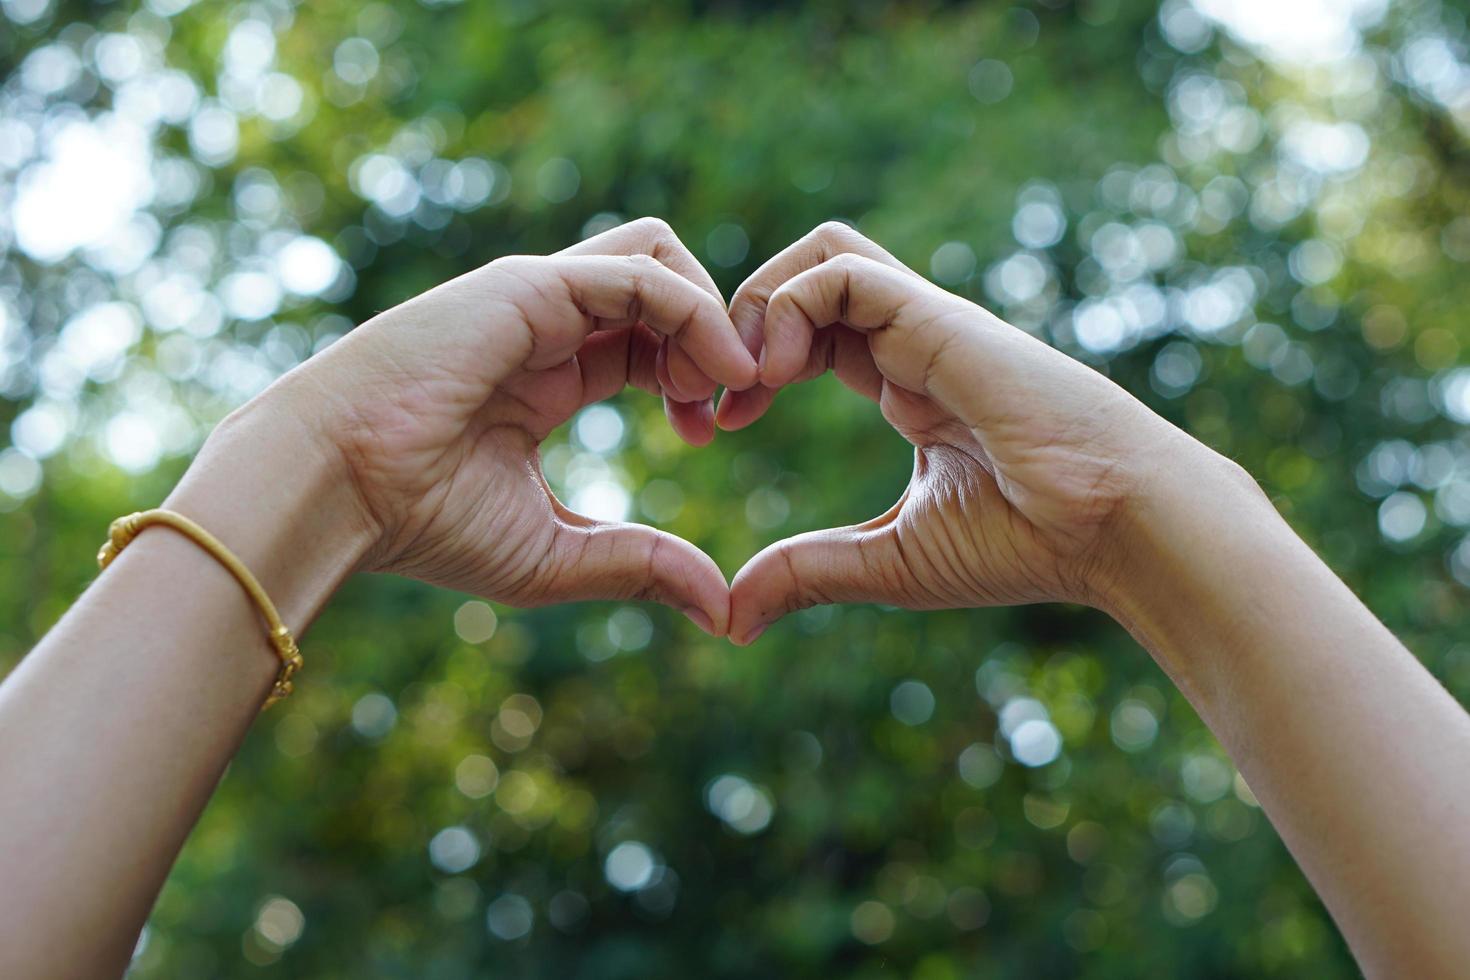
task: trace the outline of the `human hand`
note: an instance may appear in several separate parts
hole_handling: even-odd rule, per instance
[[[661,336],[677,337],[681,351],[710,378],[736,388],[754,383],[757,366],[732,327],[715,286],[664,223],[646,219],[622,226],[551,257],[504,257],[375,317],[285,379],[278,395],[312,416],[330,452],[338,453],[376,540],[364,564],[523,607],[587,599],[651,599],[680,609],[705,630],[723,635],[727,626],[728,592],[725,577],[707,555],[679,537],[644,526],[593,520],[571,512],[553,497],[541,473],[537,446],[579,408],[633,385],[656,393]],[[713,433],[712,411],[696,404],[670,408],[671,422],[692,442]]]
[[[767,262],[734,295],[729,314],[752,351],[760,354],[760,385],[725,394],[716,416],[722,428],[739,429],[760,418],[779,388],[832,370],[846,386],[878,402],[885,417],[915,448],[915,468],[908,488],[889,512],[860,525],[809,532],[770,545],[747,563],[731,584],[731,639],[750,643],[769,623],[794,610],[827,602],[875,602],[917,609],[985,606],[1057,600],[1105,603],[1118,528],[1126,523],[1129,504],[1161,459],[1176,454],[1214,454],[1157,416],[1107,378],[975,305],[934,286],[848,226],[829,222]]]

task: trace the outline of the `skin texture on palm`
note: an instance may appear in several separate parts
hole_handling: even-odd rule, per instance
[[[327,444],[339,450],[368,520],[380,531],[366,564],[522,607],[587,599],[651,599],[679,609],[706,631],[725,633],[729,597],[724,576],[705,553],[673,535],[641,525],[593,520],[571,512],[552,494],[541,474],[538,447],[550,432],[587,404],[607,398],[629,384],[657,394],[660,337],[678,337],[682,348],[711,378],[735,387],[753,383],[757,367],[735,333],[714,284],[662,222],[641,221],[614,230],[552,257],[507,257],[451,281],[368,322],[286,381],[328,408],[315,410]],[[676,429],[696,443],[713,424],[710,407],[671,402],[670,415]],[[358,379],[347,389],[311,384],[316,374]]]
[[[732,638],[745,644],[785,613],[819,603],[865,601],[923,609],[1061,600],[1095,602],[1102,584],[1114,516],[1143,475],[1135,467],[1183,436],[1108,379],[980,308],[929,283],[852,229],[832,222],[764,264],[735,294],[730,317],[760,361],[760,386],[725,394],[716,416],[721,427],[739,429],[761,417],[779,388],[832,370],[848,387],[878,402],[886,419],[915,447],[915,471],[906,492],[889,512],[861,525],[815,531],[772,544],[746,564],[732,583]]]

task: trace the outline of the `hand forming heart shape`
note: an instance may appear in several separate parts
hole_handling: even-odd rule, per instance
[[[746,644],[786,612],[819,603],[873,601],[916,609],[1064,600],[1105,603],[1111,537],[1131,488],[1165,446],[1185,437],[1101,375],[907,269],[885,251],[842,223],[825,224],[763,265],[725,307],[711,278],[663,222],[643,218],[551,256],[503,258],[382,314],[280,382],[286,396],[305,387],[300,406],[327,392],[328,409],[313,416],[327,443],[339,453],[377,543],[368,564],[522,607],[586,599],[650,598],[682,610],[705,630]],[[707,554],[678,537],[645,526],[592,520],[567,510],[551,493],[539,469],[538,444],[577,410],[631,385],[664,394],[671,425],[695,446],[759,419],[780,387],[830,370],[852,389],[878,402],[885,417],[917,450],[913,478],[890,511],[862,525],[811,532],[773,544],[751,559],[730,584]],[[358,379],[353,388],[305,381],[318,371]],[[720,383],[728,387],[716,413],[711,399]]]

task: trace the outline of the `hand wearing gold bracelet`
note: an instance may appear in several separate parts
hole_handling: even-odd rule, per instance
[[[725,633],[729,614],[727,581],[711,559],[683,540],[645,526],[597,521],[572,513],[553,497],[539,471],[538,443],[580,408],[631,386],[664,395],[671,422],[684,439],[705,443],[713,434],[713,385],[749,386],[757,370],[710,278],[663,222],[641,219],[552,256],[503,258],[387,311],[281,379],[218,426],[162,509],[186,519],[220,547],[204,547],[201,534],[148,529],[129,540],[98,580],[0,687],[0,978],[117,976],[122,970],[166,871],[261,704],[283,693],[282,643],[302,631],[343,579],[356,570],[389,570],[519,606],[587,599],[648,599],[669,604],[710,632]],[[661,335],[676,336],[707,380],[674,386],[659,351]]]

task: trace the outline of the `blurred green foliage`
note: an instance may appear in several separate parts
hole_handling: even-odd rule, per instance
[[[766,257],[829,217],[849,219],[908,263],[1087,360],[1258,476],[1291,520],[1462,700],[1470,697],[1470,470],[1464,135],[1406,51],[1425,38],[1462,39],[1464,18],[1423,0],[1372,17],[1347,53],[1304,67],[1246,46],[1183,2],[781,3],[204,3],[5,0],[0,36],[0,117],[32,131],[33,152],[0,152],[0,211],[18,205],[49,126],[113,112],[145,119],[157,188],[141,209],[142,257],[105,243],[39,258],[16,217],[0,225],[0,389],[14,444],[0,466],[0,665],[14,663],[84,586],[108,519],[161,498],[212,419],[346,326],[500,254],[552,251],[629,216],[665,216],[729,292]],[[305,638],[309,667],[296,697],[261,718],[166,885],[136,959],[135,977],[806,976],[1355,976],[1346,948],[1250,795],[1188,705],[1121,629],[1093,611],[1058,606],[923,614],[861,607],[812,609],[780,624],[747,651],[704,637],[661,608],[599,605],[528,612],[497,609],[396,579],[351,582]],[[826,379],[784,393],[762,423],[696,451],[675,441],[652,398],[620,396],[621,443],[600,453],[561,433],[547,446],[548,477],[572,499],[585,473],[627,488],[633,514],[694,540],[731,573],[763,544],[803,529],[864,519],[886,508],[907,481],[911,456],[873,408]],[[327,241],[346,262],[334,281],[250,312],[228,282],[300,233]],[[116,298],[145,311],[126,355],[67,384],[64,333],[78,311]],[[170,325],[148,298],[181,265],[225,307],[217,323]],[[197,86],[176,120],[139,106],[127,83],[169,65]],[[1061,736],[1056,760],[1033,767],[1016,760],[1007,735],[1030,718]],[[173,427],[140,463],[119,413]],[[198,121],[213,110],[238,125],[233,144]],[[141,68],[101,42],[136,38]],[[74,51],[74,74],[33,59]],[[43,446],[53,418],[65,419],[65,441]]]

